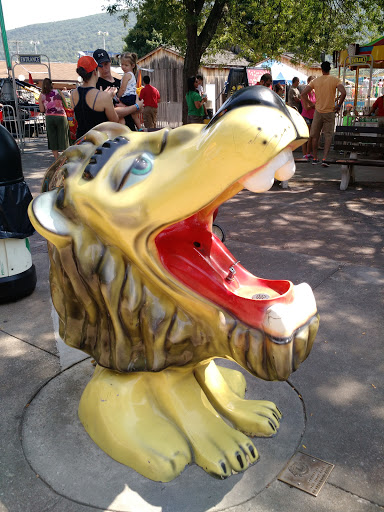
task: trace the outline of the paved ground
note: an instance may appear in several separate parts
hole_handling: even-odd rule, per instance
[[[231,512],[327,512],[331,511],[372,512],[384,510],[383,461],[384,390],[383,321],[384,251],[384,175],[382,169],[357,169],[357,184],[342,193],[339,189],[340,172],[335,165],[327,169],[302,163],[286,191],[276,186],[267,193],[256,196],[244,191],[221,207],[217,221],[226,229],[226,245],[250,271],[262,277],[287,278],[296,283],[307,281],[314,290],[321,318],[320,329],[311,355],[287,383],[263,383],[256,380],[249,381],[250,393],[273,398],[285,414],[281,430],[274,439],[255,441],[261,456],[260,462],[244,474],[233,476],[224,482],[213,480],[195,467],[188,468],[180,478],[169,484],[157,484],[143,479],[103,454],[87,437],[75,416],[78,398],[92,371],[89,360],[81,353],[68,348],[56,339],[48,287],[48,260],[44,240],[37,234],[30,239],[38,277],[37,288],[31,296],[12,304],[0,306],[0,384],[1,393],[0,452],[0,512],[32,511],[83,512],[94,510],[177,512],[224,510]],[[276,480],[278,474],[297,449],[336,465],[317,498]],[[33,146],[40,151],[23,155],[24,175],[34,195],[38,194],[43,172],[53,160],[42,144]]]

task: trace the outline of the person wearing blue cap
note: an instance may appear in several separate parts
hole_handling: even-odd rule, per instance
[[[109,54],[103,49],[96,49],[93,54],[93,58],[97,61],[98,67],[99,77],[96,84],[96,88],[108,92],[113,98],[121,86],[121,80],[117,78],[113,77],[111,70],[111,60]],[[136,131],[136,126],[131,116],[131,115],[143,109],[143,101],[141,100],[134,105],[128,106],[115,102],[115,108],[119,118],[124,118],[126,124],[132,131]]]

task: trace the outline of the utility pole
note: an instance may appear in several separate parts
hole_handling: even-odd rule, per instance
[[[14,40],[16,41],[11,40],[8,42],[15,44],[16,44],[16,54],[20,55],[20,48],[23,42],[22,41]]]
[[[37,53],[37,45],[40,45],[40,42],[38,41],[30,41],[30,44],[33,45],[34,45],[35,53],[36,55]]]
[[[105,40],[106,36],[109,36],[109,33],[108,32],[98,31],[98,35],[104,36],[103,37],[103,48],[105,51],[106,47],[105,44]]]

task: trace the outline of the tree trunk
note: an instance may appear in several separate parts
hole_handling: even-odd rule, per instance
[[[187,121],[187,110],[188,112],[187,104],[185,98],[187,91],[187,79],[192,76],[196,75],[199,67],[201,57],[200,53],[196,51],[196,48],[192,44],[191,47],[188,43],[184,61],[183,76],[183,115],[182,120],[185,125]]]
[[[204,5],[204,0],[184,0],[184,4],[186,8],[186,36],[187,46],[185,56],[183,72],[183,111],[182,120],[185,125],[187,121],[187,106],[185,98],[187,91],[187,79],[192,76],[196,75],[200,64],[201,57],[209,45],[214,35],[223,16],[227,3],[232,0],[215,0],[214,4],[206,21],[199,35],[198,34],[198,20]]]

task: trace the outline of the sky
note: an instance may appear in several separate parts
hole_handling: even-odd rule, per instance
[[[16,28],[34,24],[65,20],[67,19],[78,18],[103,12],[102,7],[108,5],[108,0],[65,0],[59,3],[46,0],[22,0],[21,3],[16,0],[0,0],[2,7],[6,31]]]

